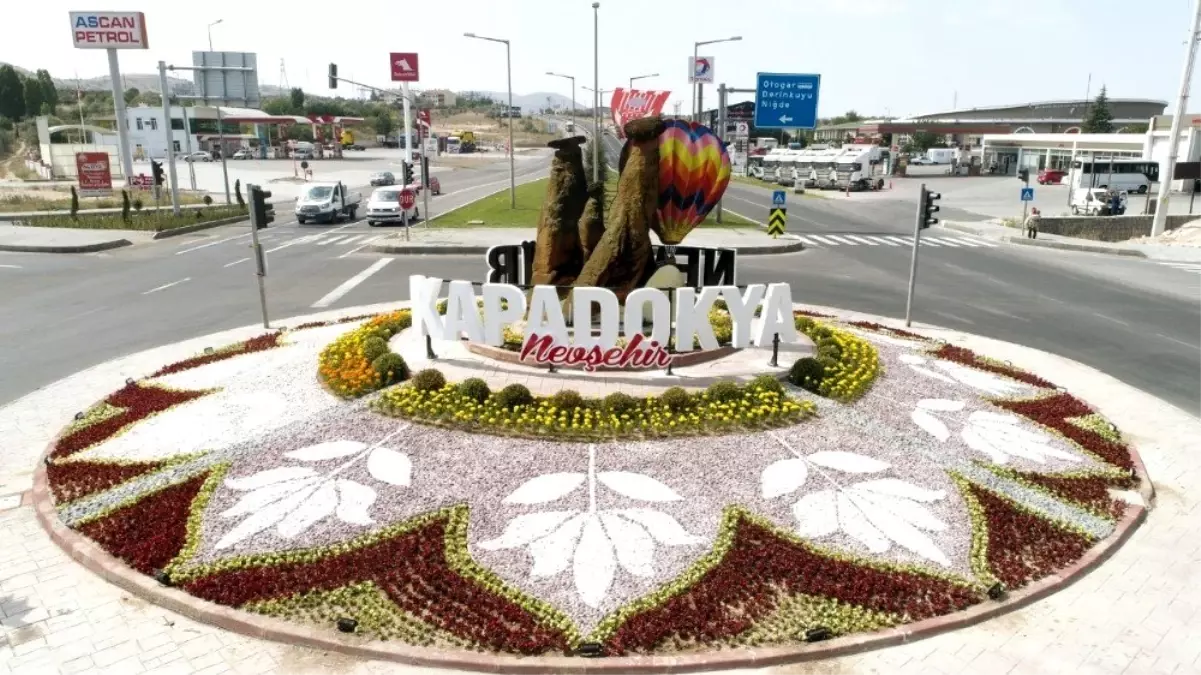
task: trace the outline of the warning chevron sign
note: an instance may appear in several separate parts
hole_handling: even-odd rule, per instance
[[[767,233],[774,237],[777,237],[785,233],[786,223],[786,208],[772,208],[769,215]]]

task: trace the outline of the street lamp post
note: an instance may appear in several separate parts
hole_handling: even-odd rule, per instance
[[[694,97],[693,107],[694,111],[694,121],[699,123],[701,119],[703,95],[703,85],[700,81],[696,81],[693,93]],[[695,72],[695,64],[699,57],[699,48],[702,46],[726,42],[739,41],[743,40],[741,36],[734,36],[734,37],[712,40],[694,42],[694,48],[693,69]]]
[[[211,30],[212,27],[219,24],[223,22],[223,19],[219,19],[207,25],[209,48],[210,52],[213,51],[212,35]]]
[[[594,119],[594,136],[593,143],[594,165],[594,182],[600,182],[599,151],[599,145],[602,141],[600,130],[600,120],[599,103],[603,98],[604,94],[613,91],[612,89],[596,89],[585,86],[583,88],[594,93],[594,107],[593,111]]]
[[[505,117],[508,121],[508,146],[510,177],[510,193],[511,209],[516,209],[514,147],[513,143],[512,100],[511,69],[511,46],[509,40],[482,36],[471,33],[463,33],[466,37],[500,43],[505,45],[506,51],[506,63],[508,98],[508,106]]]
[[[657,73],[650,74],[635,76],[629,78],[629,83],[630,89],[633,89],[633,84],[636,80],[650,78],[659,76],[658,72]]]
[[[571,119],[573,130],[575,125],[576,90],[575,76],[556,73],[547,71],[546,75],[570,79],[572,86],[572,96]]]
[[[592,7],[594,11],[594,135],[593,144],[594,166],[594,182],[600,182],[600,168],[599,164],[600,154],[599,143],[601,143],[599,119],[599,107],[601,94],[599,90],[599,11],[600,2],[593,2]]]

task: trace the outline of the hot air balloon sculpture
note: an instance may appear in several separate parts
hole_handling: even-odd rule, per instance
[[[723,142],[709,128],[694,122],[670,120],[659,138],[659,193],[656,217],[650,225],[665,246],[677,246],[690,231],[704,220],[723,195],[731,176],[731,162]]]

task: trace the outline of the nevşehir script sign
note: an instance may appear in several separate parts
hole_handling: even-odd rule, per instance
[[[78,48],[91,49],[148,49],[148,42],[145,19],[142,12],[73,12],[70,16],[74,46]]]
[[[733,285],[675,289],[671,292],[653,288],[640,288],[630,293],[623,306],[611,290],[597,287],[572,288],[572,326],[599,326],[598,330],[579,330],[570,336],[558,289],[552,286],[535,286],[527,299],[525,291],[515,285],[484,283],[478,299],[472,282],[450,280],[445,315],[438,313],[437,306],[444,280],[412,274],[410,285],[414,326],[419,336],[454,341],[461,339],[501,347],[506,325],[526,320],[526,338],[520,351],[522,359],[532,363],[582,368],[665,367],[669,358],[666,348],[674,330],[678,352],[692,351],[694,342],[707,351],[719,347],[708,316],[718,298],[725,300],[733,323],[731,345],[735,348],[771,345],[776,334],[782,342],[794,342],[798,339],[793,317],[790,287],[783,283],[750,285],[741,290]],[[649,312],[651,319],[647,336],[644,317]],[[625,335],[626,345],[618,345],[619,332]],[[756,318],[755,310],[762,305],[761,317]]]

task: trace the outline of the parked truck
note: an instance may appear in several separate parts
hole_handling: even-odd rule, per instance
[[[842,152],[835,160],[835,174],[833,188],[841,190],[878,190],[883,188],[885,180],[884,163],[884,155],[881,147],[874,145],[856,145],[843,145]]]
[[[357,192],[351,192],[345,184],[340,182],[322,182],[308,184],[297,199],[295,209],[295,215],[299,224],[304,224],[308,221],[334,224],[344,218],[352,221],[357,220],[357,212],[362,199],[361,194]]]

